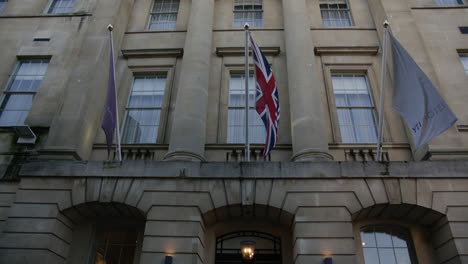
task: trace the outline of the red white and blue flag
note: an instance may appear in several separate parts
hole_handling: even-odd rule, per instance
[[[266,58],[254,41],[251,35],[249,33],[254,62],[256,85],[256,111],[260,116],[266,128],[266,140],[263,155],[267,156],[269,152],[273,149],[276,144],[278,137],[278,129],[280,114],[280,109],[278,92],[274,75],[270,66]]]

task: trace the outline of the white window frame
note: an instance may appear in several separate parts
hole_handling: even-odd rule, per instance
[[[253,98],[249,100],[249,143],[254,144],[264,144],[266,139],[266,131],[263,123],[255,109],[255,82],[254,73],[250,71],[249,76],[249,97]],[[245,97],[242,101],[242,105],[235,106],[231,105],[230,100],[232,89],[231,85],[231,81],[233,76],[240,76],[242,85],[240,89],[235,89],[245,96],[245,76],[244,72],[237,71],[233,71],[229,73],[229,78],[227,108],[227,114],[226,137],[226,143],[231,144],[244,144],[245,142],[245,124],[237,124],[235,125],[241,128],[244,138],[240,138],[240,140],[235,140],[231,138],[229,132],[230,124],[229,116],[231,110],[242,110],[242,114],[245,122],[245,102],[244,104]],[[263,130],[263,135],[259,136],[258,138],[254,138],[255,132],[262,133]],[[255,120],[255,116],[259,118]]]
[[[322,21],[322,25],[326,27],[350,27],[354,26],[353,18],[352,17],[351,8],[349,2],[346,0],[320,0],[319,3],[321,14]],[[339,14],[340,21],[346,21],[350,24],[344,24],[342,23],[334,25],[334,21],[332,24],[332,20],[326,20],[324,17],[324,12],[335,13]],[[342,12],[345,12],[347,15],[347,18],[341,17]],[[330,8],[330,5],[337,5],[338,8],[334,9]],[[346,5],[346,7],[340,7],[340,5]],[[327,8],[324,8],[326,4]]]
[[[465,5],[465,1],[463,0],[435,0],[436,5],[441,6],[454,6]]]
[[[152,30],[156,31],[163,30],[175,30],[177,25],[178,14],[180,7],[180,0],[153,0],[153,1],[150,13],[148,25],[148,30]],[[157,11],[153,10],[156,8],[157,2],[161,2],[161,5],[168,4],[172,5],[176,3],[177,3],[177,10],[175,11],[162,11],[164,10]],[[157,22],[156,23],[152,23],[153,19],[153,17],[159,17],[165,15],[175,15],[175,20],[173,21],[169,21],[172,23],[157,23],[164,20],[157,20]]]
[[[263,0],[234,0],[233,3],[233,27],[236,28],[243,28],[245,24],[245,23],[249,23],[250,28],[251,27],[255,27],[259,28],[264,26],[264,17],[263,13],[264,7]],[[255,18],[255,14],[259,14],[261,18],[260,17],[260,22],[257,23],[255,19],[251,21],[245,18],[250,14],[252,14]],[[252,9],[247,9],[246,11],[245,7],[243,10],[236,9],[236,6],[252,6]],[[260,6],[261,4],[261,9],[254,9],[254,6],[259,4],[254,2],[259,2]],[[241,20],[237,20],[236,18],[236,14],[242,14],[242,18]],[[243,4],[236,3],[239,1],[243,2],[241,3]]]
[[[27,111],[28,115],[34,101],[34,98],[41,85],[46,73],[50,62],[50,58],[21,58],[18,62],[14,68],[13,73],[10,77],[6,87],[3,92],[1,97],[0,104],[0,120],[1,122],[1,117],[3,113],[3,108],[10,100],[9,95],[25,95],[30,94],[33,96],[31,106],[27,108],[23,109],[15,109],[18,111]],[[38,86],[35,90],[23,90],[11,91],[11,88],[16,79],[16,78],[21,67],[24,63],[29,63],[32,62],[36,62],[47,63],[46,70],[45,68],[44,74],[40,75],[33,75],[36,76],[41,76],[40,82]],[[20,123],[8,124],[0,124],[1,127],[5,127],[17,125],[24,125],[24,122],[27,116]]]
[[[66,14],[73,13],[74,8],[75,6],[76,0],[52,0],[50,1],[45,13],[53,15],[54,14]],[[68,12],[58,12],[54,11],[55,7],[54,6],[55,3],[59,3],[67,2],[71,1],[73,5],[66,10]],[[57,9],[64,9],[61,7]]]
[[[125,108],[124,121],[122,125],[122,133],[121,131],[122,144],[159,144],[164,142],[166,125],[167,119],[168,106],[170,99],[169,91],[170,83],[170,78],[172,78],[172,70],[166,70],[134,73],[130,87],[126,106]],[[151,142],[142,142],[142,143],[131,141],[125,141],[125,135],[128,124],[127,125],[128,120],[129,110],[133,109],[138,109],[159,110],[159,123],[154,126],[158,126],[154,140]],[[160,106],[148,107],[130,107],[129,105],[135,82],[136,78],[154,77],[158,77],[165,76],[165,86],[164,88],[162,102]]]

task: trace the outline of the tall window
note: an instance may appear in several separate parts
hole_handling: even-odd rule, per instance
[[[436,0],[436,4],[442,6],[449,6],[464,5],[464,0]]]
[[[48,13],[53,14],[72,13],[75,1],[76,0],[53,0],[48,11]]]
[[[252,27],[263,27],[263,15],[262,0],[235,0],[234,5],[234,18],[233,27],[243,27],[246,22]]]
[[[361,229],[361,237],[365,263],[368,264],[409,264],[416,263],[413,251],[413,248],[409,233],[401,227],[388,225],[382,226],[376,225],[378,226],[368,226]]]
[[[153,8],[151,12],[151,16],[149,26],[148,28],[152,30],[172,30],[176,28],[176,24],[179,7],[180,0],[155,0],[154,3]]]
[[[124,127],[122,142],[125,143],[156,143],[157,141],[158,130],[160,125],[160,119],[166,83],[166,75],[160,74],[161,75],[143,76],[135,77],[132,89],[126,110],[126,117]]]
[[[373,143],[377,142],[376,127],[376,113],[374,104],[370,93],[367,79],[365,75],[350,75],[336,74],[332,76],[332,82],[339,124],[339,128],[341,133],[341,138],[343,143]]]
[[[23,124],[32,105],[33,99],[37,90],[38,89],[45,74],[48,64],[48,60],[22,60],[19,64],[16,70],[12,76],[9,84],[3,95],[3,100],[0,106],[0,126],[6,126],[21,125]]]
[[[231,74],[229,88],[229,99],[228,120],[227,143],[245,143],[245,74]],[[255,83],[253,75],[249,75],[249,143],[265,143],[266,133],[263,123],[255,109]]]
[[[6,0],[0,0],[0,15],[2,13],[8,1]]]
[[[320,0],[320,7],[322,19],[322,25],[329,27],[345,27],[353,25],[351,17],[351,12],[347,0]]]
[[[460,59],[464,67],[465,73],[468,74],[468,55],[460,55]]]

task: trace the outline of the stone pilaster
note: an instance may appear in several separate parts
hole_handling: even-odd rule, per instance
[[[176,106],[174,116],[174,121],[170,136],[169,151],[165,158],[167,160],[188,160],[197,161],[204,160],[204,150],[206,129],[209,77],[210,61],[211,57],[212,35],[214,4],[213,0],[198,0],[192,2],[189,24],[185,42],[180,81],[176,101]]]
[[[334,263],[356,263],[355,251],[356,253],[351,217],[345,207],[301,207],[297,212],[295,216],[293,229],[293,260],[295,264],[318,263],[322,263],[326,257],[331,257]]]
[[[77,44],[76,59],[73,63],[73,68],[68,80],[60,110],[54,117],[46,143],[40,153],[46,158],[53,157],[88,160],[96,134],[100,129],[104,108],[107,89],[109,62],[109,34],[107,28],[108,24],[114,24],[114,46],[116,57],[116,61],[118,65],[121,45],[131,12],[134,0],[105,0],[96,2],[92,10],[92,17],[83,18],[83,24],[76,33]],[[127,99],[118,92],[120,106]],[[118,87],[120,73],[116,72],[116,82]],[[119,116],[122,121],[123,110],[121,111]]]
[[[297,161],[308,161],[333,159],[328,152],[328,145],[321,98],[321,89],[317,78],[314,54],[313,49],[314,45],[310,31],[310,24],[307,15],[307,9],[305,0],[297,0],[293,1],[283,0],[285,42],[287,58],[289,98],[290,102],[291,121],[293,152],[292,160]]]
[[[148,213],[143,244],[142,253],[140,259],[140,264],[163,263],[166,256],[173,256],[173,263],[180,263],[195,264],[204,263],[204,253],[205,245],[204,240],[205,228],[198,209],[194,207],[155,206],[151,208]]]

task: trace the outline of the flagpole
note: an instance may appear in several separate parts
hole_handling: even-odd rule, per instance
[[[248,43],[249,39],[249,25],[247,22],[244,26],[245,30],[245,82],[245,106],[246,110],[245,111],[245,145],[245,161],[250,161],[250,155],[249,134],[249,47]]]
[[[386,64],[386,56],[388,29],[389,23],[386,19],[383,24],[384,28],[384,32],[382,52],[381,78],[380,89],[379,122],[378,134],[377,155],[377,161],[382,161],[382,148],[383,134],[384,112],[384,94],[385,90],[384,88],[385,84]]]
[[[122,160],[120,139],[119,118],[118,111],[117,90],[114,84],[115,94],[115,104],[116,110],[115,108],[116,114],[116,133],[117,139],[116,150],[118,157],[118,161],[121,162]],[[113,37],[113,27],[110,23],[107,28],[109,30],[111,46],[111,52],[112,56],[114,56]],[[114,83],[115,85],[115,62],[113,57],[112,59],[112,63]]]

